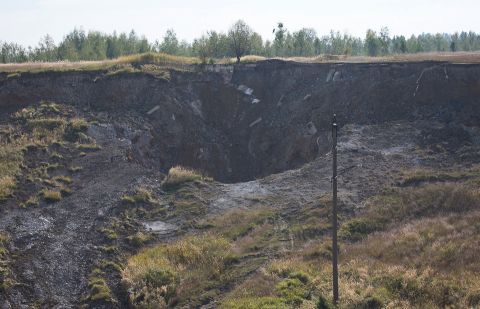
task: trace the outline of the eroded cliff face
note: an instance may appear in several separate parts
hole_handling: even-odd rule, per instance
[[[328,152],[330,119],[333,112],[337,114],[340,124],[375,124],[396,120],[437,120],[459,128],[478,125],[480,118],[480,65],[438,63],[438,62],[368,64],[303,64],[273,60],[236,66],[217,66],[198,68],[189,72],[170,71],[168,80],[144,73],[125,73],[110,75],[105,72],[61,72],[23,73],[18,77],[7,78],[6,74],[0,75],[0,116],[5,117],[13,110],[46,100],[71,104],[81,113],[100,119],[112,138],[124,138],[130,142],[132,158],[146,166],[165,172],[172,166],[179,164],[199,169],[224,182],[244,181],[300,166],[314,159],[317,154]]]

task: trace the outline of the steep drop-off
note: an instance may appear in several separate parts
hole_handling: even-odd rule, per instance
[[[21,77],[9,78],[0,74],[0,102],[3,113],[43,100],[72,104],[81,111],[97,114],[109,123],[112,136],[131,139],[136,160],[165,172],[169,167],[179,164],[203,170],[218,180],[226,182],[245,181],[298,166],[313,159],[317,154],[328,151],[328,133],[331,115],[335,110],[342,125],[351,123],[372,124],[395,120],[414,120],[427,119],[467,126],[478,124],[480,114],[478,99],[480,92],[480,66],[476,65],[431,62],[413,63],[357,64],[306,64],[278,61],[267,61],[237,66],[212,66],[185,72],[171,71],[167,79],[140,73],[122,73],[111,75],[104,72],[66,72],[22,73]]]

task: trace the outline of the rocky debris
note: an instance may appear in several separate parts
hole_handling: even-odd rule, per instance
[[[157,234],[164,235],[173,233],[178,230],[178,227],[175,225],[161,221],[144,221],[146,222],[142,222],[142,223],[147,231],[150,231]]]

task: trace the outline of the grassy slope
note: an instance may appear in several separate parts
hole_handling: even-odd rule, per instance
[[[342,223],[340,275],[341,305],[346,308],[377,308],[388,306],[398,308],[433,308],[445,306],[470,307],[480,302],[480,287],[477,280],[480,270],[476,257],[480,255],[479,221],[480,211],[478,186],[480,175],[476,167],[459,174],[451,171],[441,174],[457,177],[455,182],[437,182],[444,180],[433,177],[422,177],[422,183],[414,186],[404,186],[420,173],[414,171],[405,172],[400,187],[395,187],[367,201],[365,210],[356,217]],[[262,205],[255,209],[233,210],[218,216],[196,221],[196,236],[186,236],[172,243],[151,247],[130,258],[123,273],[124,281],[132,292],[130,300],[138,307],[171,303],[197,305],[214,300],[223,308],[314,308],[320,301],[328,307],[331,285],[331,251],[329,237],[319,231],[315,233],[299,233],[297,219],[284,217],[281,210]],[[328,229],[328,200],[322,206],[304,210],[317,218],[315,224]],[[195,186],[179,187],[175,190],[186,191],[195,190]],[[423,170],[421,174],[425,176],[428,172]]]

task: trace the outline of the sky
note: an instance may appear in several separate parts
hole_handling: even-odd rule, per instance
[[[179,39],[184,39],[190,42],[209,30],[226,31],[237,19],[242,19],[265,39],[273,39],[272,31],[278,22],[282,22],[288,30],[293,31],[306,27],[315,29],[319,35],[328,34],[332,29],[362,37],[369,28],[379,31],[383,26],[388,26],[391,35],[403,35],[408,36],[425,32],[436,33],[451,33],[462,30],[480,32],[480,0],[289,0],[244,0],[238,1],[220,0],[20,0],[0,0],[0,41],[16,42],[26,46],[34,46],[46,34],[51,35],[55,42],[59,42],[65,35],[76,27],[86,30],[95,30],[109,33],[116,32],[130,32],[133,28],[139,35],[145,35],[150,41],[161,40],[167,29],[173,28]]]

